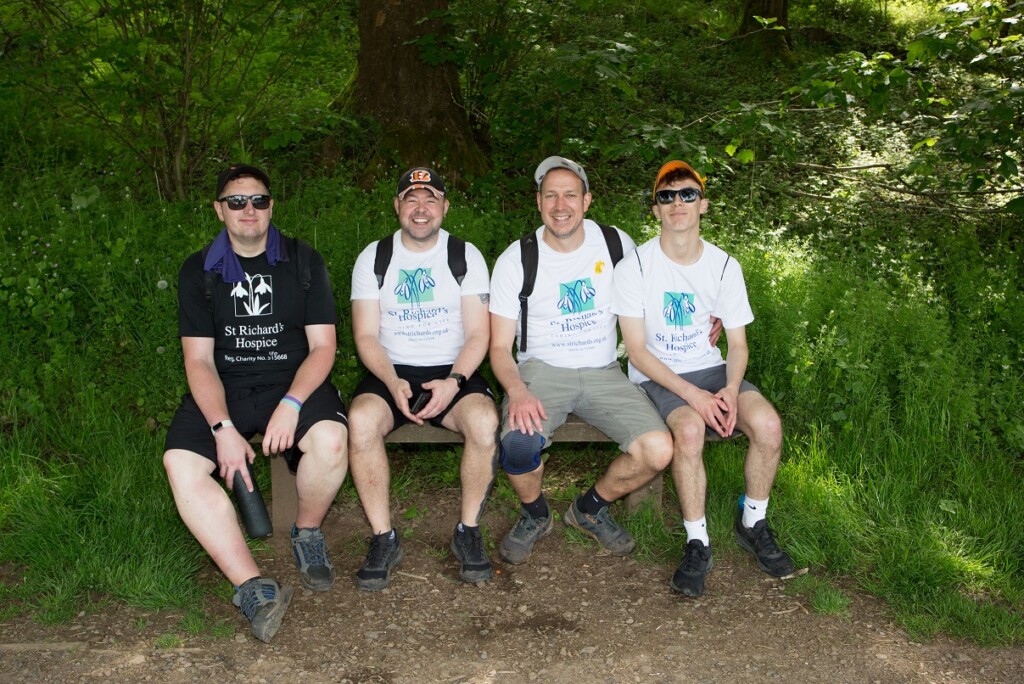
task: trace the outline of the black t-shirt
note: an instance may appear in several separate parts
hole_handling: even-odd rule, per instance
[[[215,273],[211,312],[205,294],[202,252],[196,252],[186,259],[179,273],[179,337],[211,337],[215,339],[214,361],[224,387],[246,387],[258,385],[290,383],[309,351],[304,326],[337,323],[335,306],[328,273],[322,257],[313,250],[310,262],[310,288],[304,292],[298,265],[294,239],[281,238],[290,260],[270,266],[265,253],[255,257],[238,257],[246,277],[241,283],[226,283]]]

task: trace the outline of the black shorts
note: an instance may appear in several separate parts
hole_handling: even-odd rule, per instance
[[[271,417],[291,385],[279,384],[230,389],[225,390],[228,412],[237,431],[247,439],[264,431]],[[165,450],[182,449],[196,453],[217,464],[216,442],[211,432],[210,427],[191,394],[185,394],[173,419],[165,440]],[[304,401],[300,412],[293,447],[283,454],[291,470],[295,472],[302,454],[297,445],[313,425],[325,419],[347,425],[346,409],[339,393],[330,381],[326,381]],[[219,467],[213,471],[213,476],[219,478]]]
[[[410,400],[410,406],[422,390],[421,384],[432,380],[447,378],[452,369],[451,365],[424,367],[401,365],[394,365],[395,371],[399,378],[409,382],[414,395]],[[368,372],[362,379],[354,391],[353,400],[361,394],[374,394],[385,400],[392,412],[394,430],[411,421],[398,409],[388,388],[378,377]],[[469,377],[463,387],[453,398],[452,402],[438,415],[428,421],[435,426],[442,427],[442,420],[463,397],[473,394],[485,394],[494,400],[494,396],[485,379],[476,371]]]

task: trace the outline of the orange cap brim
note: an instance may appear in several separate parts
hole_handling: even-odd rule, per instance
[[[667,175],[675,171],[682,171],[692,176],[699,184],[702,192],[706,191],[705,184],[705,178],[701,175],[687,163],[679,160],[675,160],[666,163],[662,166],[657,175],[652,192],[653,197],[662,181]]]

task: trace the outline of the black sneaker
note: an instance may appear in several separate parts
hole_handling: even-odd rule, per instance
[[[240,608],[242,614],[250,622],[252,634],[261,641],[269,642],[278,630],[294,592],[292,587],[281,588],[275,580],[257,577],[247,581],[237,589],[232,600],[233,605]]]
[[[293,525],[291,536],[291,544],[299,572],[302,586],[311,591],[327,591],[334,583],[336,574],[328,555],[324,536],[320,528],[306,528],[298,529]]]
[[[535,518],[531,516],[525,510],[521,510],[520,517],[503,539],[499,547],[499,554],[507,563],[518,564],[526,562],[530,556],[535,543],[550,534],[554,526],[554,522],[551,509],[548,507],[546,516]]]
[[[399,564],[403,557],[403,552],[397,532],[394,530],[380,535],[374,535],[370,540],[369,549],[363,565],[357,573],[357,586],[360,590],[369,591],[380,591],[389,585],[392,570]]]
[[[711,549],[700,540],[694,539],[687,543],[683,557],[670,582],[671,589],[688,597],[700,597],[704,592],[705,575],[713,569],[713,562]]]
[[[451,553],[461,562],[460,577],[464,582],[473,583],[487,581],[493,577],[493,567],[486,554],[481,533],[479,527],[471,529],[465,528],[461,530],[456,525],[450,545]]]
[[[635,542],[630,533],[618,524],[611,516],[606,505],[595,516],[581,512],[575,500],[562,518],[565,523],[586,533],[595,539],[606,550],[613,555],[622,556],[627,555],[632,552],[635,547]]]
[[[758,565],[764,572],[775,577],[782,577],[792,574],[795,568],[791,558],[777,545],[772,532],[766,521],[762,520],[755,524],[753,528],[745,528],[742,522],[743,508],[739,508],[735,522],[734,529],[736,542],[742,548],[755,556]]]

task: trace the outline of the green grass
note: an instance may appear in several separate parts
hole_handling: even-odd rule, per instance
[[[1009,330],[1021,330],[1015,279],[997,279],[1008,307],[998,312],[1004,333],[991,329],[983,345],[961,333],[996,315],[975,303],[952,314],[951,300],[938,292],[959,292],[960,285],[864,265],[874,257],[842,250],[827,257],[822,246],[758,232],[758,222],[739,209],[718,219],[713,235],[742,261],[758,320],[749,328],[752,352],[750,375],[779,406],[787,430],[785,454],[772,498],[771,522],[798,563],[842,575],[889,601],[904,624],[918,634],[948,633],[994,644],[1021,641],[1023,539],[1018,526],[1004,524],[1024,516],[1024,504],[1017,493],[1022,463],[1007,450],[1013,429],[992,430],[992,425],[1021,426],[1019,353]],[[206,560],[178,519],[160,464],[163,430],[185,385],[175,330],[174,274],[181,256],[200,245],[210,223],[175,205],[148,216],[144,208],[110,198],[88,218],[57,213],[47,261],[60,260],[75,277],[57,280],[32,306],[11,284],[0,312],[17,335],[4,336],[0,353],[24,362],[6,365],[0,380],[0,525],[11,532],[0,538],[0,559],[25,568],[19,606],[45,620],[63,620],[78,611],[83,597],[97,593],[146,608],[195,607],[204,591],[191,579]],[[558,511],[598,478],[616,451],[608,445],[553,446],[549,454],[545,490]],[[744,441],[710,445],[706,457],[709,481],[708,516],[713,541],[729,541],[735,500],[741,492]],[[400,503],[426,491],[458,491],[458,450],[417,447],[392,472],[392,497]],[[673,563],[683,543],[669,478],[665,511],[624,516],[645,559]],[[316,237],[329,257],[342,311],[347,285],[343,277],[359,249],[350,240],[327,239],[334,212],[305,216],[296,197],[286,220]],[[487,208],[459,214],[459,231],[471,241],[492,229]],[[500,474],[491,501],[516,516],[516,497]],[[23,269],[37,268],[30,255],[40,242],[10,240],[4,246],[24,255]],[[356,215],[372,215],[379,193],[363,199],[343,192]],[[339,384],[352,386],[359,371],[341,362]],[[16,315],[49,321],[46,330],[23,324]],[[156,222],[182,228],[156,233],[144,228]],[[68,283],[81,283],[60,303],[54,299]],[[950,277],[974,278],[974,270],[961,266]],[[584,536],[567,531],[569,541],[590,544]],[[1000,387],[999,401],[986,398],[990,386]],[[348,482],[340,497],[355,497]],[[138,554],[141,544],[157,553]]]
[[[800,577],[795,578],[787,584],[787,592],[798,594],[808,600],[814,610],[820,614],[846,617],[850,616],[849,609],[852,601],[849,596],[826,579],[815,575],[807,574]]]
[[[903,203],[874,185],[808,175],[773,158],[772,134],[761,133],[755,166],[713,156],[730,138],[715,125],[668,127],[662,121],[694,122],[732,102],[773,100],[794,78],[785,66],[747,64],[726,46],[706,51],[683,72],[662,56],[706,44],[708,34],[654,21],[638,6],[578,20],[568,12],[558,22],[589,21],[588,33],[634,31],[633,84],[650,115],[644,120],[605,82],[598,95],[573,91],[574,107],[562,110],[563,152],[586,161],[596,190],[592,218],[614,222],[640,240],[652,226],[644,202],[652,169],[667,155],[709,155],[711,210],[704,220],[704,235],[742,263],[756,321],[747,329],[751,352],[749,376],[782,413],[787,439],[768,514],[781,542],[811,575],[881,596],[915,638],[947,633],[990,645],[1024,643],[1024,496],[1024,329],[1019,218]],[[200,586],[195,577],[209,561],[178,519],[160,462],[164,432],[186,386],[176,325],[176,274],[181,261],[215,234],[208,196],[160,204],[132,172],[96,173],[106,162],[78,158],[92,148],[40,135],[6,149],[0,187],[5,222],[0,239],[5,266],[0,280],[0,560],[19,580],[0,586],[0,620],[28,612],[41,621],[63,621],[101,598],[145,608],[199,610],[209,593],[229,601],[231,586]],[[308,147],[274,158],[283,178],[274,220],[285,232],[306,238],[322,252],[332,275],[339,315],[339,353],[333,378],[346,398],[363,372],[353,352],[347,281],[357,254],[366,244],[394,230],[391,181],[363,190],[342,170],[333,176],[296,177],[288,159],[309,159]],[[513,239],[538,224],[528,166],[538,154],[533,133],[546,126],[551,90],[531,77],[529,105],[512,90],[496,113],[495,171],[452,193],[446,227],[480,247],[490,264]],[[891,160],[907,152],[900,122],[815,113],[789,121],[807,160],[843,164],[863,153]],[[708,516],[712,542],[728,548],[736,499],[742,491],[743,441],[708,446]],[[614,456],[611,446],[552,446],[544,489],[559,516],[573,497],[590,486]],[[391,497],[400,504],[427,492],[457,492],[458,450],[415,448],[392,473]],[[640,558],[675,563],[684,538],[668,478],[664,510],[618,515],[638,539]],[[866,34],[844,36],[857,42],[906,32],[904,11],[928,5],[899,2],[883,17],[875,4],[843,5]],[[792,20],[844,31],[831,3],[793,10]],[[490,501],[514,521],[518,504],[506,477],[499,475]],[[800,196],[815,182],[842,199],[824,202]],[[730,19],[716,10],[699,9],[715,31],[727,31]],[[576,80],[575,66],[549,66],[550,82]],[[842,598],[824,589],[821,609],[841,614]],[[200,613],[182,630],[216,631]],[[0,117],[0,128],[19,141],[11,113]],[[356,500],[349,478],[338,499]],[[591,544],[583,535],[567,531],[570,541]],[[264,463],[256,474],[267,485]]]

